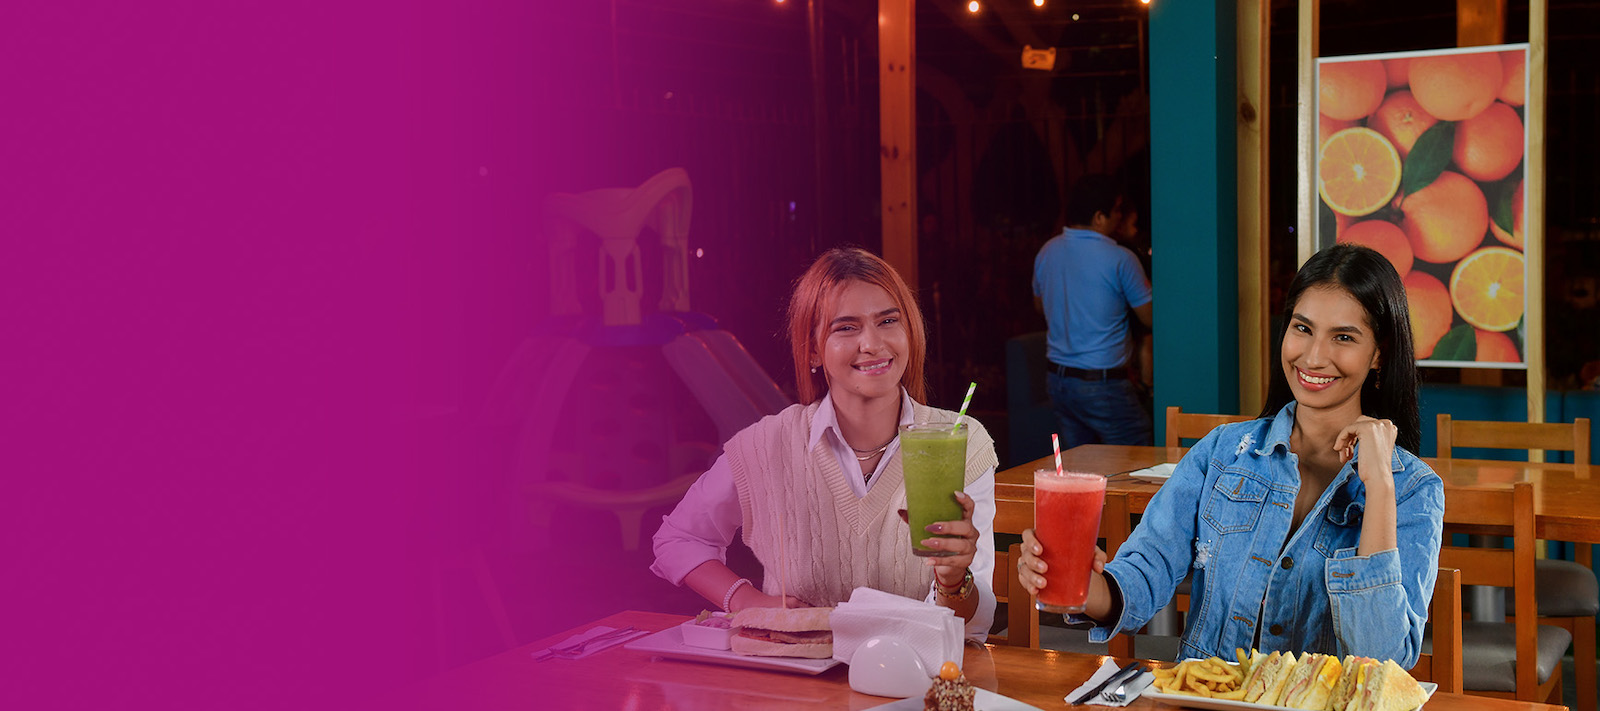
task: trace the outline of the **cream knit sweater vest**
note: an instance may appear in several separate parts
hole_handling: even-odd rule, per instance
[[[728,441],[724,448],[736,487],[743,517],[743,539],[764,567],[763,591],[774,596],[782,590],[812,605],[831,606],[848,599],[854,588],[864,586],[915,599],[927,597],[933,571],[911,553],[908,526],[896,513],[907,505],[898,449],[864,499],[856,497],[828,444],[820,439],[812,451],[805,451],[818,402],[808,406],[794,405],[743,430]],[[997,463],[992,440],[980,423],[970,419],[965,480],[968,486]],[[914,403],[914,421],[953,421],[956,413]]]

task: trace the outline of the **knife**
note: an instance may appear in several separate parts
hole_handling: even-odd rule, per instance
[[[1097,696],[1121,680],[1129,678],[1145,671],[1140,662],[1134,661],[1121,668],[1101,683],[1080,696],[1077,700],[1067,702],[1072,705],[1080,705]]]

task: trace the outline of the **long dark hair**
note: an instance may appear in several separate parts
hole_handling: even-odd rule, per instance
[[[1273,347],[1273,366],[1280,371],[1279,377],[1272,378],[1261,417],[1272,417],[1293,398],[1287,378],[1281,371],[1282,340],[1300,298],[1306,290],[1316,287],[1337,287],[1348,293],[1365,309],[1381,354],[1379,372],[1367,376],[1360,393],[1362,413],[1368,417],[1391,420],[1397,427],[1397,443],[1411,453],[1419,451],[1421,435],[1418,402],[1419,376],[1416,365],[1406,294],[1400,277],[1388,259],[1372,249],[1352,244],[1339,244],[1316,253],[1303,265],[1290,284],[1285,298],[1278,338]]]

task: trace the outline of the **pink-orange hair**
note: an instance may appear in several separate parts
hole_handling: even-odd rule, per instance
[[[925,403],[926,326],[913,292],[892,266],[878,256],[859,248],[836,248],[823,253],[796,281],[788,309],[788,326],[799,398],[802,404],[810,404],[820,399],[828,388],[823,372],[811,373],[812,357],[820,358],[824,319],[832,319],[831,309],[844,285],[850,281],[859,281],[882,288],[900,310],[907,329],[910,349],[901,383],[913,400]]]

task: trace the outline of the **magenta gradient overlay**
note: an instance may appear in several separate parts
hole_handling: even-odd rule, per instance
[[[156,2],[11,3],[0,17],[0,399],[0,601],[0,708],[358,708],[434,672],[426,561],[452,544],[453,522],[499,512],[438,507],[456,491],[485,485],[435,423],[476,404],[508,353],[546,310],[533,202],[591,142],[581,124],[552,115],[547,92],[580,76],[558,68],[559,42],[541,29],[559,8],[543,2]]]

